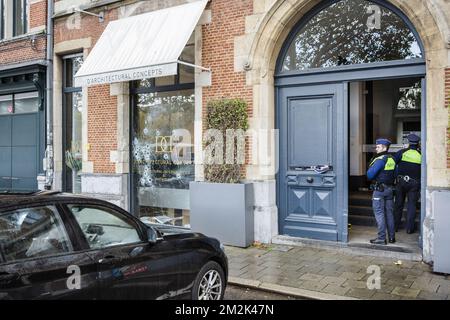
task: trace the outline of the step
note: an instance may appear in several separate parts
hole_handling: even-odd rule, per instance
[[[362,206],[349,206],[349,216],[352,215],[369,216],[373,216],[373,209],[372,207]],[[416,213],[416,220],[419,216],[420,218],[420,210],[417,210]],[[407,210],[405,207],[403,211],[403,215],[405,218],[407,211]]]
[[[359,226],[371,226],[376,227],[377,225],[376,220],[374,216],[371,217],[367,216],[349,216],[348,219],[348,223],[352,225]],[[415,225],[416,230],[420,230],[420,220],[416,218]],[[400,225],[400,229],[404,229],[405,227],[406,222],[402,221]]]

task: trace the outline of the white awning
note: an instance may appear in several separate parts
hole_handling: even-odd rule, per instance
[[[177,73],[177,67],[178,59],[196,26],[204,10],[208,0],[201,0],[195,2],[117,20],[109,23],[100,38],[75,76],[75,86],[81,86],[119,82],[173,75]]]

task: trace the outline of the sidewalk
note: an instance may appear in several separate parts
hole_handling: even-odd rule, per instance
[[[367,299],[388,300],[411,299],[450,300],[450,276],[434,274],[431,267],[425,263],[412,261],[404,261],[390,258],[353,254],[332,248],[317,248],[309,246],[298,247],[278,245],[251,247],[246,249],[231,247],[225,249],[229,259],[229,284],[241,285],[275,292],[315,299]],[[372,274],[367,272],[367,268],[372,265],[379,266],[381,271],[381,289],[368,290],[367,281]]]

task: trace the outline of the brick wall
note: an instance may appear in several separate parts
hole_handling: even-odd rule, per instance
[[[88,141],[90,148],[88,155],[88,160],[93,162],[94,169],[94,173],[101,173],[106,174],[115,173],[115,164],[110,161],[110,151],[117,150],[117,98],[110,96],[110,85],[96,85],[88,88]],[[82,14],[80,15],[72,15],[67,18],[59,19],[55,22],[55,45],[62,42],[67,41],[91,37],[92,41],[92,45],[91,50],[105,29],[109,22],[117,19],[117,10],[105,11],[105,20],[102,24],[97,17]],[[81,20],[77,21],[78,17]],[[78,51],[81,52],[82,48]]]
[[[110,96],[110,85],[98,85],[89,87],[88,92],[89,107],[88,108],[88,139],[90,146],[88,154],[89,161],[94,162],[94,173],[115,173],[115,164],[110,162],[110,151],[117,149],[117,98],[114,96]]]
[[[40,1],[42,2],[32,3],[30,5],[30,9],[29,28],[31,29],[40,26],[46,25],[47,9],[47,1]]]
[[[207,103],[212,100],[220,98],[240,98],[246,101],[248,105],[248,112],[249,118],[251,118],[253,109],[252,104],[253,97],[252,88],[246,85],[246,76],[245,72],[234,72],[234,37],[245,34],[245,17],[252,14],[253,10],[253,0],[214,0],[209,3],[207,9],[211,9],[212,17],[211,23],[203,26],[203,41],[202,62],[203,66],[212,68],[212,86],[203,88],[203,114],[205,117]],[[246,160],[248,164],[251,156],[250,151],[250,144],[246,143]]]
[[[45,34],[40,34],[35,37],[34,43],[30,37],[21,37],[17,39],[12,39],[10,40],[6,39],[2,42],[0,42],[0,65],[6,65],[46,58],[46,38]],[[46,25],[46,11],[47,1],[42,1],[30,5],[29,18],[29,29],[37,26]]]
[[[450,168],[450,68],[447,68],[445,72],[445,105],[448,109],[449,117],[448,121],[447,138],[447,168]]]
[[[5,65],[28,61],[46,58],[46,35],[40,35],[36,37],[34,44],[30,38],[23,38],[19,40],[9,41],[4,43],[0,43],[0,65]]]

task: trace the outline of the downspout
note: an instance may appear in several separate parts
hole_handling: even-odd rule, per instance
[[[46,58],[47,62],[46,81],[46,150],[45,154],[46,174],[45,189],[50,190],[52,189],[54,177],[54,164],[53,141],[53,65],[53,22],[54,0],[47,0],[47,45]]]

